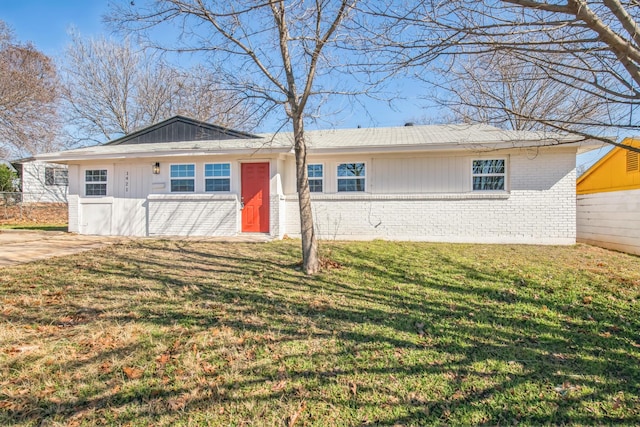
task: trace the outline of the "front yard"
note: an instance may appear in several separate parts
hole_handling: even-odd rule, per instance
[[[567,424],[640,424],[640,258],[580,245],[572,247],[500,246],[367,242],[322,243],[326,269],[316,277],[306,277],[297,269],[299,241],[283,241],[264,244],[227,244],[190,241],[141,240],[63,258],[2,269],[0,279],[0,424],[41,425],[288,425]]]

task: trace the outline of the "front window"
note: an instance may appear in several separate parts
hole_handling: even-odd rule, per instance
[[[338,178],[337,182],[338,186],[338,192],[365,192],[366,176],[366,168],[365,163],[361,162],[359,163],[345,163],[339,164],[337,170],[338,174]]]
[[[85,196],[106,196],[107,192],[107,169],[98,169],[96,170],[85,170]]]
[[[308,174],[308,178],[309,188],[310,192],[323,192],[323,164],[307,164]]]
[[[49,167],[45,167],[45,186],[68,186],[68,170],[65,168]]]
[[[219,163],[217,164],[205,164],[204,168],[205,176],[205,191],[212,192],[226,192],[230,191],[230,163]]]
[[[472,166],[473,191],[488,191],[505,190],[506,165],[504,159],[488,159],[486,160],[473,160]]]
[[[195,192],[195,164],[178,164],[170,166],[171,188],[171,192]]]

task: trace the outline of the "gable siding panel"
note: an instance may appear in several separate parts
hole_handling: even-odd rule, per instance
[[[153,143],[172,142],[189,141],[212,140],[219,140],[236,139],[240,137],[230,135],[223,132],[179,121],[177,121],[155,129],[152,129],[126,140],[121,144],[138,144]]]

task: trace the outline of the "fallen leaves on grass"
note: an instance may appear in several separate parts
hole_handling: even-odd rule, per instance
[[[535,424],[551,414],[561,423],[605,424],[611,419],[631,425],[637,419],[638,395],[632,379],[637,377],[637,339],[640,268],[637,258],[605,253],[612,270],[595,273],[576,268],[589,261],[584,247],[558,248],[516,247],[505,256],[505,247],[383,243],[327,242],[324,248],[343,268],[304,278],[291,270],[300,255],[296,242],[275,242],[264,245],[223,245],[213,242],[181,242],[165,241],[145,240],[77,256],[7,269],[0,279],[0,311],[10,318],[0,325],[0,370],[0,425],[37,423],[42,418],[60,424],[206,424],[218,427],[228,424],[345,425],[364,420],[372,424],[431,425]],[[517,277],[526,277],[526,286],[513,285]],[[31,353],[22,345],[40,345]],[[173,290],[170,298],[165,298],[167,286]]]
[[[294,427],[297,422],[300,416],[305,409],[306,407],[306,401],[303,401],[300,406],[298,410],[289,418],[288,427]]]
[[[215,373],[217,370],[215,366],[207,362],[202,362],[201,365],[203,372],[210,375]]]
[[[286,380],[281,380],[272,387],[271,390],[275,392],[281,391],[285,389],[287,382]]]
[[[160,365],[163,366],[169,362],[170,358],[170,354],[168,353],[163,353],[156,358],[156,362]]]
[[[138,368],[132,367],[123,367],[123,371],[129,380],[130,379],[137,379],[143,376],[144,370]]]
[[[320,264],[320,268],[323,270],[340,269],[344,267],[339,263],[335,261],[328,258],[321,258],[319,262]]]
[[[354,397],[357,395],[357,385],[355,382],[351,382],[350,381],[349,386],[350,391]]]
[[[169,399],[167,402],[167,406],[168,406],[170,410],[175,411],[181,410],[185,408],[187,404],[187,399],[185,396],[181,396],[173,399]]]
[[[5,350],[5,353],[10,354],[30,353],[35,351],[39,349],[41,347],[38,345],[22,345],[20,346],[13,346],[8,349]]]
[[[15,411],[18,406],[18,403],[14,400],[0,400],[0,409],[8,410],[11,411]]]
[[[111,373],[112,369],[112,365],[110,362],[106,361],[100,365],[99,368],[100,372],[104,374],[106,374]]]

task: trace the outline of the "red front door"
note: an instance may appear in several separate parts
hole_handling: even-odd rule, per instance
[[[269,163],[243,163],[241,166],[241,195],[244,206],[242,210],[242,232],[256,232],[269,233]]]

